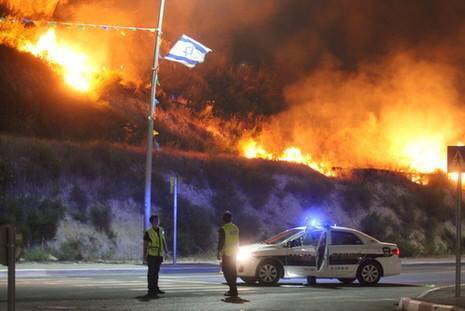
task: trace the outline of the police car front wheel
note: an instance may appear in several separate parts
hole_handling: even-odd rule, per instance
[[[257,276],[258,280],[261,285],[273,285],[277,283],[279,281],[281,273],[281,267],[276,262],[270,261],[265,261],[258,266],[257,272]]]
[[[357,274],[357,279],[361,285],[372,285],[377,284],[381,277],[381,268],[379,264],[377,262],[373,261],[368,261],[363,263],[362,263],[358,269]]]

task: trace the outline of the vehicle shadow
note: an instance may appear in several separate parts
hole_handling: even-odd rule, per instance
[[[240,297],[228,297],[220,300],[227,303],[239,304],[243,304],[251,301],[244,299]]]
[[[294,283],[287,282],[285,283],[278,283],[274,285],[261,285],[257,283],[255,284],[237,283],[237,287],[252,287],[256,288],[265,287],[284,287],[282,288],[290,287],[313,288],[326,288],[330,289],[347,288],[358,288],[362,287],[373,288],[378,288],[401,287],[421,287],[421,285],[408,284],[394,283],[381,283],[374,285],[364,285],[356,283],[351,284],[335,283],[318,283],[314,285],[307,285],[306,283],[292,282]]]
[[[304,287],[306,287],[313,288],[311,287],[320,288],[336,289],[341,288],[381,288],[400,287],[421,287],[421,285],[408,284],[392,283],[382,283],[374,285],[365,285],[356,283],[352,284],[332,283],[322,283],[318,284],[318,283],[314,285],[304,285]]]

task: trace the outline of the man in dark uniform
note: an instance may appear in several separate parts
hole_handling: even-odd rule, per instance
[[[239,230],[237,226],[232,223],[232,215],[228,210],[223,214],[223,218],[224,225],[219,230],[219,237],[217,258],[222,261],[221,264],[224,276],[229,287],[229,291],[225,293],[225,296],[229,296],[233,298],[238,298],[238,293],[236,281],[237,277],[236,264],[236,259],[239,243]]]
[[[148,266],[148,272],[147,276],[148,284],[148,293],[143,298],[158,298],[158,294],[164,294],[165,292],[161,290],[158,286],[159,272],[161,264],[163,261],[163,255],[168,252],[165,236],[163,228],[159,226],[159,220],[157,215],[152,215],[149,220],[152,225],[153,226],[144,233],[144,262],[146,262]]]

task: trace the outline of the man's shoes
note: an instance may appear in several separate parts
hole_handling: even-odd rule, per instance
[[[165,294],[165,291],[163,291],[159,289],[157,289],[157,294]]]
[[[237,298],[238,297],[238,293],[232,293],[229,291],[228,291],[224,293],[224,297],[225,296],[233,298]]]

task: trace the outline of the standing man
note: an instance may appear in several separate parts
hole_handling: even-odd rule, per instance
[[[221,264],[224,276],[229,287],[229,291],[225,292],[225,296],[229,296],[232,298],[238,298],[238,293],[236,281],[237,277],[236,264],[236,257],[239,245],[239,229],[236,225],[232,223],[232,216],[231,212],[227,211],[223,215],[223,226],[219,230],[219,237],[217,258],[222,261]]]
[[[147,276],[148,284],[148,293],[143,298],[158,298],[158,294],[164,294],[165,292],[159,289],[158,283],[160,266],[163,261],[163,255],[168,252],[165,236],[163,228],[159,226],[159,219],[157,215],[152,215],[149,220],[152,225],[153,226],[144,233],[144,262],[146,262],[148,266],[148,272]]]

